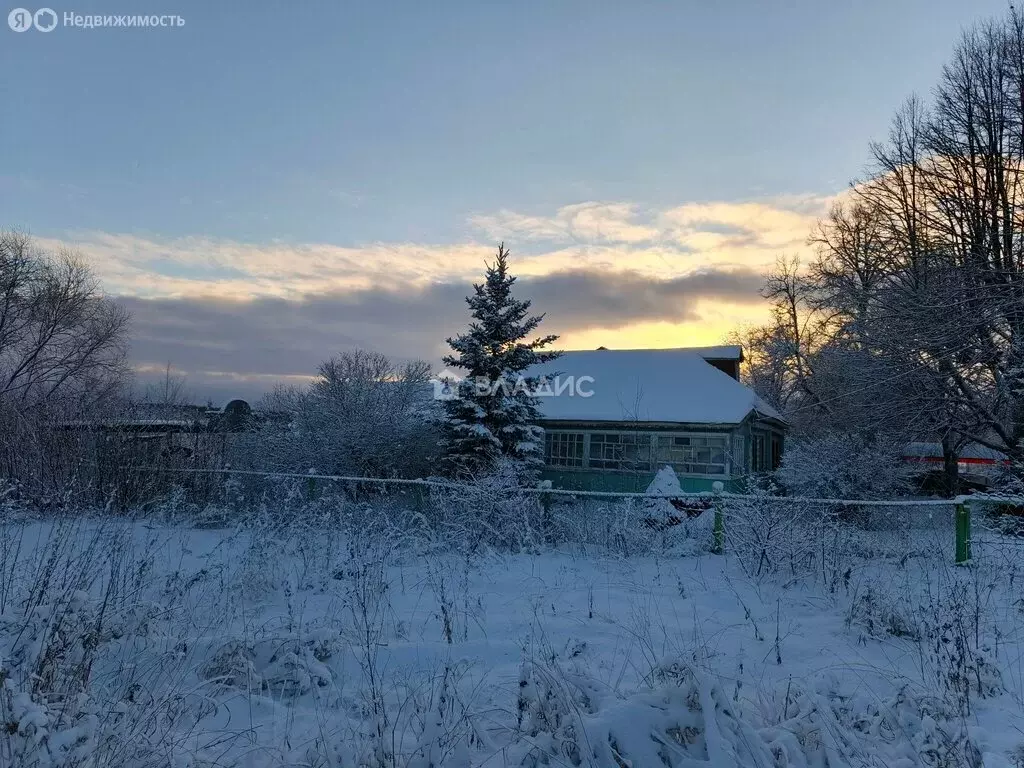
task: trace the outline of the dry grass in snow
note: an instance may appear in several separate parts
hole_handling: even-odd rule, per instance
[[[885,537],[834,540],[831,558],[781,559],[769,568],[739,533],[725,557],[708,553],[706,519],[690,524],[682,542],[653,532],[639,554],[611,546],[564,544],[511,554],[374,520],[353,525],[330,515],[298,524],[256,520],[220,529],[81,516],[54,521],[12,517],[0,537],[0,765],[105,767],[274,766],[341,768],[360,766],[792,766],[1024,766],[1024,673],[1021,658],[1024,606],[1019,597],[1024,564],[1011,546],[969,568],[955,568],[933,547],[910,548]]]

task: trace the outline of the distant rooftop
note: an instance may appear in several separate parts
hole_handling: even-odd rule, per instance
[[[1003,462],[1008,460],[1008,456],[1001,452],[974,442],[970,442],[960,448],[958,454],[959,460],[983,460],[997,462]],[[942,443],[937,441],[915,441],[907,444],[904,450],[904,458],[943,458],[944,454]]]

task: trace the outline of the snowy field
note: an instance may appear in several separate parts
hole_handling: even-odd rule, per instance
[[[858,532],[820,544],[843,550],[771,568],[753,550],[712,555],[707,513],[697,521],[620,546],[565,544],[511,554],[397,528],[323,520],[289,525],[251,520],[240,526],[209,528],[158,520],[74,519],[51,521],[8,519],[0,536],[0,766],[310,766],[759,766],[1024,766],[1024,599],[1024,546],[982,547],[970,568],[952,566],[952,544]]]

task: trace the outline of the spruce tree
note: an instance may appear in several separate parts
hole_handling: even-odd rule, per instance
[[[471,311],[472,319],[468,332],[446,340],[453,352],[444,358],[445,364],[462,370],[466,374],[457,387],[458,396],[445,402],[446,414],[444,445],[450,471],[456,474],[473,474],[490,469],[499,458],[507,457],[519,465],[519,474],[526,480],[543,464],[543,431],[534,423],[539,415],[534,392],[541,380],[523,375],[530,366],[557,358],[558,352],[540,351],[557,339],[556,334],[529,339],[545,316],[529,314],[531,302],[514,298],[511,291],[516,279],[508,273],[508,251],[502,242],[498,249],[496,261],[487,266],[484,284],[473,285],[474,293],[466,299]]]

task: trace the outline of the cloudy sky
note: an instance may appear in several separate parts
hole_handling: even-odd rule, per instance
[[[500,239],[510,245],[523,296],[531,297],[565,348],[679,346],[717,343],[732,329],[764,318],[760,276],[777,255],[806,252],[807,235],[832,198],[865,169],[868,141],[884,137],[890,116],[907,94],[929,92],[962,27],[1005,10],[1005,0],[923,0],[671,2],[572,0],[389,2],[150,0],[83,0],[52,8],[59,14],[178,14],[183,27],[0,31],[0,225],[29,231],[48,247],[73,246],[93,264],[107,290],[133,311],[133,359],[143,379],[169,363],[187,376],[197,399],[255,398],[278,380],[300,381],[327,355],[358,347],[435,361],[468,319],[462,299]]]

